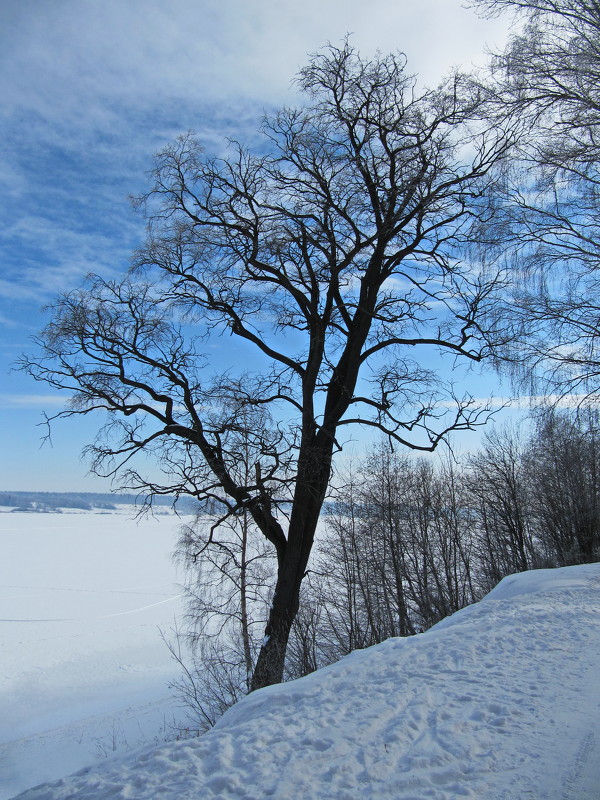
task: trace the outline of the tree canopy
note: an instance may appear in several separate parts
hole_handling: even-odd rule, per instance
[[[119,282],[92,277],[86,287],[61,297],[53,307],[53,318],[39,339],[40,352],[23,363],[34,378],[71,392],[71,401],[59,417],[107,411],[109,421],[89,451],[94,471],[119,478],[122,485],[156,494],[188,494],[220,504],[224,515],[245,511],[276,553],[278,573],[265,639],[254,670],[252,689],[281,680],[290,627],[298,610],[300,591],[343,430],[355,424],[378,431],[399,445],[430,452],[452,431],[470,429],[488,416],[467,392],[459,395],[431,355],[446,357],[451,364],[480,362],[511,333],[491,312],[505,283],[505,271],[470,260],[468,244],[476,223],[484,222],[498,169],[514,145],[519,129],[513,118],[487,121],[488,95],[463,75],[454,75],[436,89],[419,94],[401,54],[363,60],[347,42],[314,55],[297,79],[307,101],[297,108],[285,108],[264,123],[264,148],[258,154],[233,141],[225,157],[206,156],[193,134],[184,135],[157,155],[151,191],[139,201],[149,215],[148,240],[135,256],[134,269]],[[230,336],[256,355],[242,370],[210,359],[210,345]],[[164,477],[156,481],[145,477],[133,458],[141,452],[155,454]]]
[[[492,13],[512,9],[524,18],[524,27],[511,38],[505,50],[493,56],[494,88],[499,114],[514,113],[529,127],[529,134],[521,139],[503,183],[499,184],[494,214],[486,232],[490,250],[503,258],[510,258],[522,274],[522,285],[502,314],[512,316],[518,329],[519,348],[510,350],[509,356],[528,376],[533,371],[543,391],[576,392],[588,397],[598,393],[600,369],[597,334],[599,322],[600,208],[598,193],[600,180],[600,5],[594,0],[476,0],[471,4]]]

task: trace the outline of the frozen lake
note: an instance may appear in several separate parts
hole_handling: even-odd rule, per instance
[[[66,512],[61,514],[0,512],[0,790],[0,800],[5,800],[24,788],[63,775],[112,754],[167,738],[175,716],[182,715],[167,685],[180,673],[161,638],[160,629],[168,633],[180,611],[178,576],[172,558],[181,519],[171,514],[134,521],[132,509],[123,508],[117,513]]]

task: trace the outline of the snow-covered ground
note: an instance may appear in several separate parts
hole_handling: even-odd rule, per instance
[[[198,739],[165,744],[122,756],[116,755],[73,776],[25,792],[20,800],[99,800],[103,798],[182,800],[201,799],[357,800],[599,800],[600,789],[600,564],[526,573],[507,578],[481,602],[459,612],[423,634],[407,639],[393,639],[347,658],[304,679],[256,692],[228,711],[214,729]]]
[[[121,508],[120,513],[67,512],[62,514],[16,513],[0,512],[0,796],[3,800],[32,785],[59,777],[115,753],[163,741],[170,734],[174,716],[182,715],[167,684],[180,673],[161,638],[159,627],[168,633],[179,610],[177,575],[171,558],[181,520],[172,514],[134,521],[131,508]]]

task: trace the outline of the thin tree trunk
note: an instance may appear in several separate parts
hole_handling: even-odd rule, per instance
[[[247,585],[247,557],[248,535],[248,517],[245,511],[241,520],[242,527],[242,539],[240,575],[240,595],[241,629],[242,639],[243,645],[247,688],[250,689],[251,678],[252,674],[252,655],[250,641],[250,636],[248,610]]]

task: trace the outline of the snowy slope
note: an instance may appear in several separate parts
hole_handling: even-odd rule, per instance
[[[461,797],[476,800],[596,800],[600,795],[600,612],[600,564],[528,573],[507,578],[481,602],[458,613],[421,635],[406,639],[394,639],[351,656],[304,679],[253,693],[224,715],[215,728],[199,739],[168,744],[110,760],[65,779],[24,792],[20,800],[39,800],[121,798],[179,800],[190,798],[305,800],[456,800]]]

